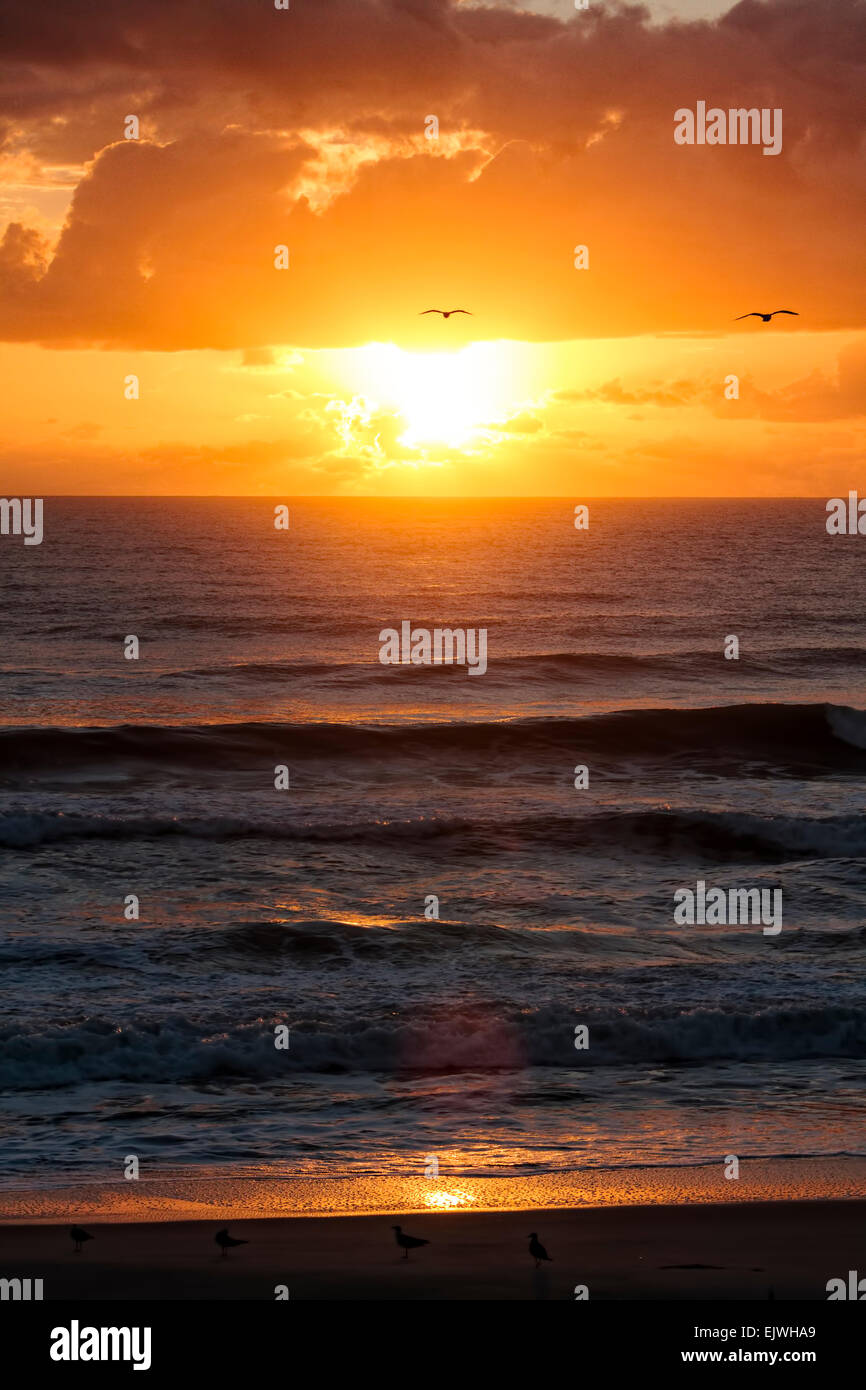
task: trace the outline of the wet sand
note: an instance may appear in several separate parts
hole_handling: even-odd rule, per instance
[[[574,1300],[576,1286],[587,1285],[590,1299],[759,1300],[826,1300],[826,1281],[863,1266],[862,1234],[866,1202],[825,1200],[484,1212],[434,1212],[406,1214],[400,1223],[407,1232],[432,1242],[403,1259],[390,1228],[397,1215],[244,1220],[231,1223],[231,1235],[250,1241],[223,1257],[215,1243],[216,1221],[86,1224],[95,1239],[77,1256],[65,1226],[12,1224],[0,1227],[0,1277],[42,1278],[45,1300],[275,1300],[279,1286],[286,1286],[291,1300]],[[536,1231],[553,1261],[537,1270],[528,1252],[530,1232]]]
[[[392,1215],[396,1222],[406,1213],[533,1211],[601,1207],[770,1202],[781,1200],[866,1200],[866,1159],[850,1156],[809,1158],[742,1159],[737,1180],[726,1179],[724,1162],[695,1166],[575,1169],[532,1174],[468,1177],[442,1170],[437,1179],[401,1175],[295,1178],[258,1169],[251,1174],[200,1170],[194,1174],[146,1169],[139,1180],[0,1189],[0,1224],[69,1224],[89,1221],[130,1223],[211,1220],[221,1222],[278,1217],[318,1217]]]

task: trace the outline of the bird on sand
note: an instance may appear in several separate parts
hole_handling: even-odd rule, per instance
[[[536,1268],[538,1268],[541,1262],[553,1262],[547,1253],[545,1248],[539,1241],[536,1233],[531,1233],[529,1238],[530,1240],[529,1251],[530,1255],[535,1261]]]
[[[758,311],[754,311],[737,317],[734,321],[739,321],[744,318],[753,316],[758,317],[764,322],[769,322],[775,314],[787,314],[795,316],[799,316],[798,311],[793,311],[786,309],[778,309],[769,313],[765,313]]]
[[[447,311],[439,309],[429,309],[420,313],[419,316],[434,313],[442,314],[443,318],[447,320],[452,314],[465,314],[472,316],[471,312],[461,308],[457,308]]]
[[[227,1228],[218,1231],[215,1237],[215,1241],[222,1249],[222,1255],[226,1256],[229,1248],[236,1247],[250,1242],[246,1240],[233,1238],[229,1234]]]
[[[80,1253],[84,1242],[94,1239],[87,1231],[82,1228],[74,1225],[70,1230],[69,1234],[74,1243],[74,1253]]]
[[[395,1240],[399,1247],[403,1249],[405,1259],[408,1259],[408,1253],[410,1249],[422,1247],[430,1243],[428,1240],[413,1237],[403,1233],[401,1226],[395,1225],[391,1227],[395,1233]]]

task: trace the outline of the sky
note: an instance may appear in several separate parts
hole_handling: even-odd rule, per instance
[[[704,0],[636,5],[548,0],[483,5],[467,0],[292,0],[288,11],[261,0],[68,0],[61,8],[5,0],[0,23],[0,474],[2,494],[431,495],[839,495],[865,485],[866,279],[862,272],[866,174],[866,3],[858,0],[745,0],[732,7]],[[676,143],[674,112],[698,104],[783,111],[783,148]],[[766,324],[737,314],[781,307],[799,311]],[[421,315],[427,307],[467,308],[465,316]]]

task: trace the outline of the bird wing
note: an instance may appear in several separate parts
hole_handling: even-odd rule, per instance
[[[473,316],[470,311],[463,309],[458,308],[447,311],[451,314],[457,313],[468,314],[469,316]]]
[[[780,313],[791,314],[789,315],[799,316],[798,311],[793,311],[785,309],[778,309],[772,312],[773,315]]]
[[[760,313],[756,311],[751,312],[737,317],[734,321],[738,321],[747,317],[753,316],[762,317]]]
[[[434,313],[438,313],[443,314],[441,313],[445,312],[437,309],[428,309],[428,310],[420,312],[419,316],[423,316],[425,314]]]

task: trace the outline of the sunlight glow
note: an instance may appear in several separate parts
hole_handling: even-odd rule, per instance
[[[504,417],[513,406],[513,364],[508,343],[476,343],[454,352],[414,353],[390,344],[372,343],[358,350],[358,386],[382,404],[396,409],[407,423],[399,441],[412,447],[432,442],[457,447],[467,444],[490,423]]]
[[[448,1210],[466,1206],[474,1203],[474,1197],[472,1193],[458,1190],[444,1191],[426,1194],[424,1200],[427,1207],[440,1210]]]

